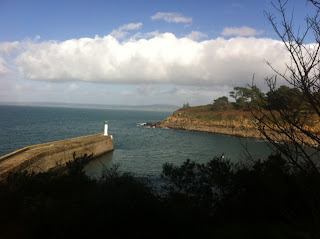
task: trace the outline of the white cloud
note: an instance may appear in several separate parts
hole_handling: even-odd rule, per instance
[[[122,41],[124,42],[128,41],[127,42],[131,41],[131,42],[133,41],[134,42],[138,40],[139,39],[140,39],[144,38],[145,40],[158,36],[163,35],[157,30],[155,31],[145,33],[139,32],[138,32],[131,36],[130,37],[128,40]]]
[[[163,20],[170,23],[172,22],[175,23],[188,23],[192,22],[192,18],[190,17],[186,17],[179,13],[167,12],[159,12],[152,16],[151,17],[152,20]]]
[[[129,32],[124,31],[114,30],[109,34],[112,36],[118,39],[124,38],[128,33]]]
[[[73,83],[69,85],[69,89],[73,91],[80,89],[79,88],[79,86],[77,84]]]
[[[20,49],[20,43],[17,41],[13,41],[15,42],[0,42],[0,76],[3,76],[13,72],[10,70],[11,66],[10,62],[11,60],[11,55],[18,52],[19,47]]]
[[[221,34],[224,36],[254,36],[259,35],[263,33],[263,31],[259,31],[249,27],[245,26],[239,28],[233,27],[228,27],[224,28]]]
[[[161,35],[159,31],[158,30],[150,32],[149,32],[144,35],[149,38],[149,37],[153,37]]]
[[[207,35],[201,32],[197,31],[192,31],[191,33],[186,36],[186,37],[190,39],[195,40],[195,41],[205,37],[207,37]]]
[[[205,87],[189,86],[182,86],[144,85],[138,85],[135,90],[136,91],[134,95],[138,104],[146,103],[144,104],[156,104],[160,102],[164,104],[174,104],[181,107],[184,103],[188,102],[192,105],[208,104],[212,103],[213,99],[223,96],[228,96],[232,88],[224,86],[220,87],[214,86]]]
[[[138,39],[142,39],[142,38],[146,39],[146,40],[156,36],[158,36],[162,34],[157,30],[155,31],[145,33],[139,32],[138,32],[131,36],[130,37],[128,40],[122,41],[124,42],[128,42],[132,41],[134,42],[138,40]]]
[[[19,42],[17,41],[13,41],[15,42],[0,42],[0,54],[1,52],[3,53],[7,56],[10,56],[12,52],[16,51],[19,47]]]
[[[149,39],[142,39],[131,42],[120,42],[111,36],[75,39],[59,42],[53,41],[25,44],[25,50],[14,60],[24,78],[30,80],[61,82],[72,81],[98,82],[112,84],[146,84],[161,83],[177,85],[214,86],[241,86],[250,82],[254,72],[258,80],[273,73],[263,60],[271,61],[274,67],[280,70],[284,69],[284,62],[287,56],[282,43],[276,40],[261,38],[244,38],[240,37],[228,39],[220,38],[199,42],[186,38],[178,38],[170,33],[164,33]]]
[[[8,69],[6,65],[7,65],[6,61],[2,58],[0,56],[0,76],[3,75],[5,75],[12,72],[12,71]]]
[[[127,31],[135,30],[141,28],[142,25],[144,25],[140,22],[141,23],[131,23],[120,26],[118,29],[113,30],[110,34],[112,36],[118,39],[124,38],[128,33]]]

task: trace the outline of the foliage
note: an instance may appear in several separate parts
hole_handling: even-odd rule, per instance
[[[183,108],[185,109],[186,108],[190,108],[190,104],[188,102],[185,104],[183,104]]]
[[[251,92],[250,93],[251,102],[250,102],[249,106],[253,107],[261,104],[261,101],[265,99],[266,96],[265,95],[256,85],[252,85],[250,88]]]
[[[253,85],[251,88],[241,87],[234,87],[234,90],[230,92],[230,97],[234,98],[236,102],[235,107],[238,109],[248,109],[249,104],[250,105],[254,105],[259,104],[260,100],[265,97],[264,94],[257,86]]]
[[[287,161],[279,155],[271,155],[266,161],[255,161],[250,165],[236,164],[224,159],[216,158],[205,164],[196,163],[188,160],[180,166],[175,166],[172,164],[164,164],[163,169],[162,176],[168,183],[165,187],[169,200],[176,202],[183,202],[192,208],[196,208],[200,211],[206,211],[216,220],[223,225],[233,222],[239,223],[243,222],[250,223],[255,222],[259,225],[271,225],[272,222],[280,226],[277,229],[270,227],[268,233],[262,232],[265,236],[274,230],[278,232],[275,235],[280,238],[294,237],[299,238],[316,238],[320,235],[318,231],[320,215],[320,205],[318,202],[320,198],[320,191],[317,185],[320,183],[320,177],[309,170],[309,174],[302,174],[298,171]],[[285,231],[284,234],[280,234],[281,229]],[[255,229],[251,229],[250,233],[254,233]],[[285,228],[289,228],[288,232]]]
[[[218,111],[230,109],[231,108],[244,110],[253,109],[259,108],[265,110],[275,110],[280,109],[293,110],[302,109],[305,111],[312,110],[312,106],[303,100],[303,95],[301,91],[297,88],[291,88],[282,84],[279,88],[270,88],[270,91],[265,94],[255,85],[253,85],[248,88],[246,87],[234,87],[234,90],[230,92],[230,97],[235,98],[235,103],[229,103],[228,97],[224,96],[218,98],[213,101],[213,110],[218,110]],[[318,94],[314,94],[315,97],[320,97],[320,94],[316,93]],[[229,106],[233,105],[233,107]]]
[[[287,64],[285,72],[281,72],[276,69],[269,62],[268,64],[273,70],[276,75],[266,78],[266,82],[270,90],[267,94],[267,99],[260,98],[261,100],[258,106],[252,107],[252,111],[257,123],[256,125],[259,130],[275,148],[284,154],[297,169],[304,170],[306,169],[300,165],[304,163],[320,174],[319,167],[319,157],[320,149],[316,146],[320,145],[319,129],[314,129],[309,126],[315,122],[320,120],[320,100],[319,96],[320,86],[319,58],[320,42],[319,43],[320,35],[319,14],[320,6],[318,1],[308,1],[314,9],[314,15],[309,15],[305,18],[306,27],[294,29],[293,22],[294,14],[287,14],[288,9],[288,1],[277,0],[277,4],[273,4],[276,14],[270,13],[265,13],[268,19],[284,46],[291,59],[291,64]],[[283,86],[277,87],[277,78],[287,82],[292,87]],[[311,39],[315,43],[309,44],[305,43],[307,38]],[[278,141],[283,141],[287,144],[278,144]],[[277,19],[277,13],[280,17],[280,20]]]
[[[0,183],[0,208],[2,216],[0,220],[0,238],[97,238],[115,234],[121,237],[138,236],[142,234],[146,235],[152,231],[157,231],[161,228],[151,219],[162,218],[162,212],[158,210],[160,203],[145,184],[138,179],[127,173],[122,173],[112,168],[105,171],[102,178],[98,181],[87,176],[82,169],[85,158],[76,158],[75,163],[70,163],[66,171],[52,171],[38,174],[16,173],[10,175],[5,182]]]
[[[73,156],[73,161],[70,161],[66,163],[66,168],[69,174],[71,175],[75,175],[80,174],[80,176],[84,176],[84,172],[83,169],[86,163],[87,163],[92,159],[93,155],[94,154],[89,155],[85,154],[84,155],[80,157],[76,157],[76,153],[74,151]]]
[[[264,161],[254,161],[249,164],[232,163],[229,159],[215,158],[204,164],[187,160],[180,167],[165,163],[161,176],[163,180],[163,190],[159,196],[142,180],[130,173],[121,172],[117,166],[104,169],[101,178],[97,180],[88,177],[83,171],[84,158],[76,158],[75,166],[68,165],[67,171],[53,171],[35,174],[19,173],[11,174],[5,182],[0,183],[0,208],[2,215],[0,222],[0,238],[44,238],[64,238],[68,237],[93,238],[115,235],[122,237],[136,236],[143,237],[172,237],[189,237],[246,238],[319,238],[320,201],[319,176],[311,170],[302,173],[279,155],[273,155]]]
[[[237,104],[241,105],[249,101],[251,94],[251,90],[247,88],[243,87],[234,87],[234,90],[230,92],[230,97],[234,98]]]
[[[214,99],[213,106],[213,110],[226,110],[229,103],[228,97],[224,96],[220,97],[215,100]]]

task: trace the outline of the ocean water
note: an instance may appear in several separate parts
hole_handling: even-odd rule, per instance
[[[136,111],[128,110],[113,110],[45,107],[15,106],[0,106],[0,156],[1,156],[26,146],[71,138],[103,132],[104,121],[109,120],[109,134],[113,135],[115,150],[90,162],[85,169],[89,175],[94,176],[100,175],[102,168],[117,164],[121,170],[133,172],[138,175],[159,175],[162,169],[162,165],[167,162],[179,165],[188,158],[200,162],[206,162],[216,156],[220,157],[222,153],[233,161],[243,160],[248,152],[255,158],[266,158],[273,151],[261,140],[240,138],[233,136],[178,130],[151,128],[142,127],[142,123],[159,121],[171,115],[171,112]]]

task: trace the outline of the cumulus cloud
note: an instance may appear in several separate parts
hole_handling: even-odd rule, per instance
[[[113,30],[110,34],[112,36],[118,39],[124,38],[128,33],[127,31],[135,30],[141,28],[142,25],[144,25],[140,22],[141,23],[131,23],[120,26],[118,29]]]
[[[159,12],[152,16],[151,15],[151,19],[154,20],[163,20],[170,23],[188,23],[192,22],[192,18],[190,17],[186,17],[179,13],[167,12]]]
[[[62,42],[52,41],[26,44],[24,51],[16,58],[15,62],[25,79],[34,80],[59,82],[74,81],[97,82],[119,84],[144,84],[161,83],[177,85],[210,85],[221,86],[225,85],[234,86],[243,85],[251,81],[253,73],[262,78],[273,73],[263,60],[268,60],[279,70],[284,69],[284,62],[288,57],[282,43],[276,40],[261,38],[246,38],[240,37],[228,39],[220,38],[199,42],[186,38],[178,38],[170,33],[164,33],[149,39],[142,39],[131,42],[120,42],[112,36],[89,38],[73,39]]]
[[[149,39],[153,37],[161,35],[161,33],[158,30],[154,31],[145,33],[141,32],[138,32],[131,36],[130,37],[127,41],[137,41],[139,39],[143,39],[141,38],[148,39]]]
[[[192,31],[191,33],[186,36],[188,38],[194,40],[198,40],[202,38],[207,37],[207,35],[201,32],[197,31]]]
[[[6,56],[10,56],[12,52],[16,51],[19,47],[19,42],[17,41],[13,41],[15,42],[0,42],[0,52],[5,54]]]
[[[5,65],[7,65],[6,61],[2,58],[0,56],[0,77],[1,75],[5,75],[12,72],[10,71],[12,70],[9,70],[7,66]]]
[[[254,36],[259,35],[263,33],[263,31],[259,31],[255,29],[245,26],[239,28],[233,27],[228,27],[224,28],[221,34],[224,36]]]

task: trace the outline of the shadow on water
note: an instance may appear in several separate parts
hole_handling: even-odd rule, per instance
[[[154,128],[147,128],[136,126],[132,128],[128,124],[126,130],[115,131],[114,138],[115,149],[112,154],[107,154],[102,156],[98,159],[92,161],[85,170],[91,175],[98,175],[101,171],[101,162],[107,166],[115,164],[120,165],[120,169],[124,171],[129,171],[138,175],[151,176],[160,175],[164,163],[172,163],[176,165],[182,164],[186,159],[190,159],[202,163],[209,161],[214,157],[220,157],[222,154],[233,161],[236,162],[247,157],[248,151],[253,158],[265,158],[271,153],[271,149],[261,140],[240,138],[233,136],[214,134],[210,133]]]
[[[98,178],[101,176],[101,171],[102,173],[103,168],[109,167],[114,164],[113,163],[112,160],[113,156],[113,152],[109,152],[109,153],[102,155],[89,162],[85,167],[86,174],[91,177]]]

